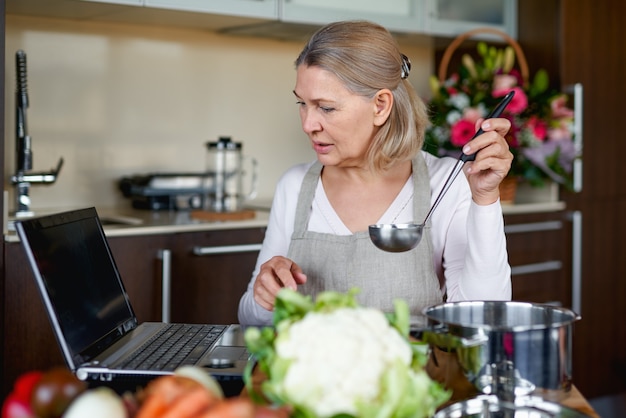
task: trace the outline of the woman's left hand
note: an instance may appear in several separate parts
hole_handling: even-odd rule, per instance
[[[504,118],[493,118],[477,122],[477,130],[480,126],[484,132],[464,146],[463,153],[468,154],[477,153],[474,161],[467,162],[464,166],[464,171],[469,182],[474,202],[480,205],[488,205],[494,203],[499,197],[499,184],[507,175],[511,167],[513,157],[505,137],[511,126],[510,121]]]

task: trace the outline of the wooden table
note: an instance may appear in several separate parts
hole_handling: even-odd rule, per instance
[[[431,358],[425,369],[433,379],[438,381],[453,391],[452,397],[446,404],[442,405],[440,409],[445,407],[453,403],[472,398],[480,393],[477,390],[465,377],[459,365],[455,355],[444,351],[436,350],[437,362],[436,366]],[[569,391],[560,393],[560,399],[553,401],[569,408],[578,411],[587,415],[591,418],[601,418],[574,385]],[[261,383],[265,380],[265,376],[257,369],[253,372],[252,379],[252,385],[256,393],[261,393],[260,388]],[[241,396],[247,397],[249,394],[244,386]]]
[[[431,377],[453,391],[452,397],[442,408],[453,403],[472,398],[480,393],[477,390],[466,378],[458,362],[455,354],[436,349],[431,354],[437,358],[434,361],[432,355],[425,369]],[[593,418],[600,418],[588,402],[573,384],[569,391],[551,391],[545,395],[536,394],[548,401],[557,403],[563,406],[583,413]]]

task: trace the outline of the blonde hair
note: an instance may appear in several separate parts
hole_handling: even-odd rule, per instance
[[[421,150],[424,139],[424,132],[429,120],[425,105],[406,78],[408,71],[397,43],[390,33],[383,26],[367,21],[343,21],[329,24],[318,30],[309,40],[296,60],[295,65],[318,66],[336,75],[349,90],[356,94],[371,98],[381,89],[388,89],[392,92],[394,100],[390,115],[372,141],[367,156],[368,162],[374,170],[382,171],[390,167],[396,162],[410,160]]]

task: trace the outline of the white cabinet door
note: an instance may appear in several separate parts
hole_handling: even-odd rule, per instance
[[[334,21],[345,20],[363,19],[376,22],[391,30],[416,33],[421,31],[423,14],[420,10],[419,4],[422,0],[335,0],[280,0],[280,7],[279,14],[282,21],[293,23],[299,23],[321,25]]]
[[[101,3],[118,4],[122,5],[141,6],[144,4],[144,0],[81,0],[83,1]]]
[[[278,0],[143,0],[146,7],[151,7],[190,12],[207,13],[255,18],[278,19]]]
[[[424,31],[430,35],[454,37],[464,32],[478,28],[488,27],[503,31],[513,38],[517,38],[517,0],[423,0],[425,9],[424,24]]]

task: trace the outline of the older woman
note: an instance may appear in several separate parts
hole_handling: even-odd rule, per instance
[[[368,226],[377,223],[406,223],[422,221],[455,162],[452,158],[438,158],[421,151],[427,119],[425,107],[407,79],[411,63],[400,51],[394,39],[386,29],[371,22],[347,21],[327,25],[314,34],[296,60],[297,75],[294,91],[303,129],[317,155],[316,162],[293,166],[281,178],[277,186],[265,239],[250,283],[240,302],[239,319],[243,325],[270,324],[276,293],[285,286],[313,296],[324,290],[345,291],[353,287],[360,287],[359,300],[363,304],[391,312],[395,298],[406,299],[413,314],[419,314],[424,307],[447,300],[505,300],[511,298],[511,284],[498,186],[510,168],[512,157],[504,137],[510,127],[508,120],[496,118],[480,121],[484,133],[465,146],[465,154],[478,152],[475,161],[464,164],[465,176],[459,176],[447,193],[426,227],[421,243],[415,249],[402,253],[387,253],[375,247],[369,239]]]

